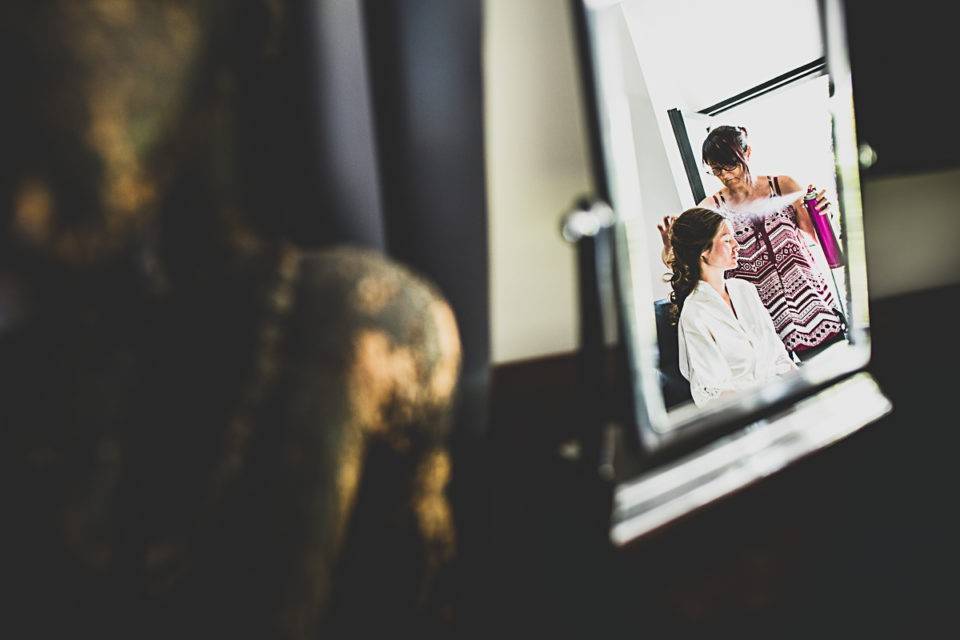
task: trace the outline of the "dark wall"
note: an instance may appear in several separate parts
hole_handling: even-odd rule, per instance
[[[376,124],[378,157],[388,254],[428,275],[437,283],[456,311],[464,345],[464,401],[472,401],[471,387],[485,386],[489,359],[487,233],[483,149],[483,99],[481,65],[481,0],[450,2],[443,0],[377,0],[364,3]],[[474,405],[465,420],[471,431],[483,431],[483,405]]]
[[[858,138],[872,146],[878,155],[878,162],[865,173],[867,177],[930,171],[960,167],[960,129],[950,119],[955,93],[956,29],[952,4],[925,0],[909,3],[909,9],[899,4],[873,2],[869,0],[848,0],[846,4],[848,36],[855,97]]]
[[[458,532],[460,570],[458,623],[473,629],[484,619],[489,590],[487,563],[490,550],[489,478],[492,471],[487,453],[487,392],[490,362],[488,252],[484,167],[483,102],[481,63],[481,0],[363,0],[362,5],[366,27],[367,51],[375,118],[377,158],[387,254],[433,279],[454,309],[461,334],[463,357],[458,416],[452,444],[454,471],[451,492]]]
[[[371,91],[368,49],[361,0],[337,2],[315,2],[303,10],[302,23],[311,34],[310,45],[305,54],[315,81],[306,83],[310,86],[317,165],[324,193],[323,209],[314,213],[330,218],[325,228],[337,242],[357,244],[385,250],[385,241],[381,186],[376,154],[374,101]]]
[[[376,248],[433,280],[452,305],[458,320],[464,352],[461,429],[479,435],[485,431],[485,394],[489,359],[488,247],[484,167],[483,96],[481,65],[481,1],[407,0],[350,0],[334,3],[308,3],[297,16],[307,37],[305,47],[312,119],[303,136],[313,136],[315,180],[320,186],[316,210],[306,211],[298,229],[298,239],[309,244],[352,243]]]

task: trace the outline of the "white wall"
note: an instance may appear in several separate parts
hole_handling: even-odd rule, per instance
[[[576,196],[594,191],[589,175],[583,113],[574,51],[572,23],[565,0],[485,0],[484,45],[486,160],[489,219],[492,357],[494,364],[576,349],[578,342],[576,310],[575,253],[559,236],[559,221]]]
[[[625,76],[624,87],[628,100],[633,136],[639,185],[639,198],[642,211],[632,212],[618,211],[622,216],[641,216],[652,231],[654,222],[667,215],[674,215],[694,204],[688,189],[683,195],[678,189],[671,163],[677,166],[679,171],[683,172],[682,162],[672,129],[665,117],[661,118],[657,110],[658,103],[651,94],[644,70],[640,63],[636,48],[631,41],[632,35],[624,13],[618,12],[621,24],[620,38],[627,46],[621,47],[621,65]],[[652,233],[645,236],[644,249],[653,264],[651,272],[652,299],[665,298],[671,290],[662,276],[667,272],[660,258],[663,243],[658,233]]]
[[[960,283],[960,174],[960,169],[863,181],[862,190],[869,295],[871,299],[884,298],[913,291]]]
[[[816,0],[737,0],[733,3],[714,0],[625,0],[621,5],[629,23],[637,49],[654,93],[670,93],[678,108],[698,111],[824,55]]]

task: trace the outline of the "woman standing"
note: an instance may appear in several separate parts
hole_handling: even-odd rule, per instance
[[[753,176],[749,164],[751,149],[747,141],[747,131],[744,127],[721,126],[711,131],[703,144],[702,160],[725,186],[700,202],[698,206],[712,208],[724,214],[731,222],[740,248],[737,266],[726,273],[726,277],[742,279],[754,285],[784,345],[803,361],[844,337],[844,326],[837,312],[835,299],[808,246],[817,236],[801,199],[803,190],[797,181],[788,176]],[[667,217],[659,227],[665,246],[665,263],[670,247],[669,228],[674,219]],[[820,191],[818,203],[822,212],[830,207]]]

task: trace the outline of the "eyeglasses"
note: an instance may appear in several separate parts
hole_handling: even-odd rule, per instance
[[[712,175],[716,177],[720,177],[723,173],[733,173],[739,168],[737,164],[733,166],[725,167],[717,166],[711,167],[707,174],[708,175]]]

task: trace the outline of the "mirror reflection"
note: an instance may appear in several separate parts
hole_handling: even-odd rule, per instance
[[[598,107],[612,201],[622,224],[621,278],[632,324],[627,331],[636,368],[652,364],[665,411],[683,410],[683,417],[798,376],[798,371],[841,354],[852,340],[848,329],[850,301],[844,215],[838,195],[831,78],[827,72],[818,3],[814,0],[741,0],[733,7],[698,0],[593,2],[589,20],[598,80]],[[645,328],[649,315],[656,330],[649,337]]]
[[[677,326],[679,371],[689,383],[692,399],[699,407],[744,388],[760,385],[845,341],[845,321],[835,269],[843,269],[842,253],[831,218],[834,188],[828,175],[804,186],[792,174],[762,170],[763,164],[753,162],[753,147],[746,125],[724,125],[711,127],[701,146],[700,160],[718,183],[700,202],[677,217],[667,216],[657,225],[664,247],[662,255],[670,273],[670,296],[660,303]],[[826,125],[805,143],[814,153],[798,151],[797,168],[803,170],[809,156],[830,161],[817,151],[829,151],[829,120],[819,111]],[[770,123],[769,138],[774,138],[778,127],[791,127],[791,120]],[[796,106],[809,108],[817,103],[797,100]],[[774,116],[790,116],[790,111],[776,111]],[[812,177],[812,169],[801,175]]]

